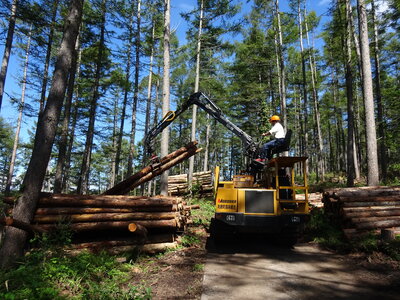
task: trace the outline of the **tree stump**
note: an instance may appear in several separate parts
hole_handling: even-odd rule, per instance
[[[395,240],[395,233],[394,229],[388,228],[383,228],[385,229],[381,229],[381,240],[385,242],[387,242]]]

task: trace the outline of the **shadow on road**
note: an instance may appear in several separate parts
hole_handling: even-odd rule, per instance
[[[228,240],[216,242],[213,238],[208,237],[206,243],[206,248],[209,253],[231,254],[238,253],[266,254],[272,254],[278,252],[283,253],[281,252],[290,253],[295,247],[282,244],[280,241],[275,238],[269,238],[264,236],[256,235],[248,235],[246,236],[237,236]]]
[[[244,236],[215,244],[213,240],[208,238],[206,246],[208,255],[203,287],[204,290],[202,300],[211,299],[215,300],[222,299],[319,299],[370,299],[397,299],[400,292],[400,271],[391,269],[383,270],[372,270],[348,256],[336,254],[319,248],[315,243],[299,243],[292,247],[282,246],[272,240],[255,236]]]

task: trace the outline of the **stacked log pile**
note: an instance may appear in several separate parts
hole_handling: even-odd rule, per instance
[[[384,229],[389,229],[400,234],[400,187],[374,186],[376,187],[342,188],[344,189],[330,189],[324,191],[323,200],[325,212],[329,213],[332,217],[333,221],[337,222],[341,225],[346,236],[349,238],[363,234],[370,231],[378,232]]]
[[[185,231],[187,224],[191,223],[190,214],[191,207],[185,205],[181,198],[158,196],[154,197],[134,196],[124,196],[130,191],[164,172],[177,164],[201,151],[195,146],[198,142],[194,141],[160,159],[153,159],[152,163],[107,191],[102,195],[74,195],[42,193],[39,199],[32,224],[28,224],[12,218],[12,208],[7,209],[8,216],[0,219],[0,225],[7,226],[13,226],[29,232],[37,232],[41,233],[54,231],[59,223],[65,223],[74,233],[74,244],[72,248],[77,249],[86,248],[98,250],[103,249],[113,252],[126,251],[141,246],[142,251],[153,252],[169,247],[176,246],[175,239],[177,233]],[[15,199],[6,198],[5,202],[12,205]]]
[[[180,196],[184,195],[188,193],[188,174],[180,174],[178,175],[173,175],[168,177],[168,193],[171,195],[175,195]],[[211,194],[213,190],[212,179],[212,171],[207,171],[203,172],[198,172],[193,174],[193,185],[199,185],[199,193],[202,195],[207,195]]]
[[[175,247],[177,233],[182,232],[191,221],[190,214],[191,206],[187,206],[181,198],[160,196],[152,197],[130,196],[92,195],[86,196],[42,193],[31,225],[34,231],[49,232],[56,229],[60,223],[67,224],[74,234],[73,243],[70,248],[75,249],[87,248],[91,250],[105,249],[112,253],[126,251],[140,245],[143,251],[152,252],[169,247]],[[4,218],[4,225],[14,226],[19,225],[18,221],[8,218]],[[6,197],[5,202],[12,204],[14,199]],[[12,216],[12,209],[8,208],[8,214]],[[13,225],[12,222],[18,222]]]

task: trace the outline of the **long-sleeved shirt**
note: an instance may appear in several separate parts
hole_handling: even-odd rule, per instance
[[[276,122],[274,126],[269,131],[270,134],[276,139],[285,138],[285,133],[282,125],[278,122]]]

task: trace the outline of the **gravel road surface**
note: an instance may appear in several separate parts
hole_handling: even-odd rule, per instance
[[[358,260],[346,255],[338,255],[325,250],[321,250],[317,245],[310,243],[301,243],[292,248],[256,244],[250,245],[226,245],[222,248],[211,246],[207,258],[203,283],[203,292],[201,300],[220,300],[238,299],[242,300],[291,299],[317,299],[321,300],[330,299],[400,299],[400,270],[388,270],[387,266],[383,267],[373,267],[363,264]]]

